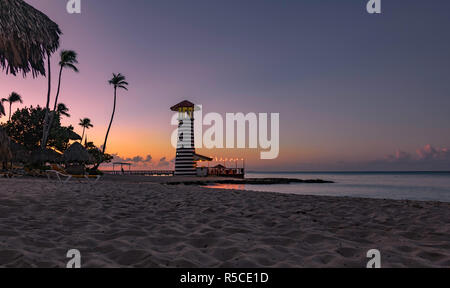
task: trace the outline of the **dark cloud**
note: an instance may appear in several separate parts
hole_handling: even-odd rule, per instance
[[[168,167],[170,164],[169,160],[168,162],[166,157],[162,157],[159,162],[157,166],[159,168]]]
[[[429,144],[421,148],[417,149],[415,153],[411,153],[400,150],[395,151],[395,153],[387,155],[382,158],[369,161],[365,161],[353,162],[344,160],[333,163],[305,163],[288,168],[289,170],[308,171],[450,171],[450,148],[436,148]],[[278,169],[286,169],[284,166]]]
[[[383,170],[450,170],[450,148],[436,148],[429,144],[421,148],[417,149],[415,154],[397,150],[395,154],[387,155],[383,160],[375,161],[368,163],[368,166],[373,166],[378,167]]]
[[[445,148],[437,149],[432,146],[428,144],[424,147],[419,149],[416,151],[419,158],[419,160],[426,161],[434,160],[443,161],[450,161],[450,150],[449,148]]]
[[[116,154],[113,154],[114,158],[113,161],[116,162],[130,162],[136,164],[148,164],[152,162],[152,157],[151,155],[147,155],[144,159],[142,156],[136,156],[128,158],[123,158]]]

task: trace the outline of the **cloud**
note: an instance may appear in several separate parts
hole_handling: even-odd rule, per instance
[[[450,150],[449,148],[445,148],[437,149],[432,146],[429,144],[421,148],[416,151],[418,156],[420,160],[424,161],[435,160],[449,160],[450,162]]]
[[[168,162],[166,157],[162,157],[159,162],[157,166],[159,168],[168,167],[170,164],[169,160]]]
[[[374,166],[384,170],[388,169],[399,170],[446,170],[446,171],[450,170],[450,148],[436,148],[429,144],[428,144],[423,147],[417,149],[415,154],[397,150],[395,154],[387,155],[382,160],[378,160],[367,163],[370,168]]]
[[[414,152],[409,152],[401,150],[397,150],[392,154],[387,155],[381,158],[367,161],[355,161],[353,162],[344,160],[332,163],[305,163],[288,168],[292,170],[306,171],[310,170],[315,171],[450,171],[450,148],[437,148],[429,144],[418,149]]]
[[[392,155],[387,155],[385,156],[385,160],[389,162],[406,162],[411,160],[412,159],[412,155],[410,153],[399,150],[398,150]]]
[[[151,155],[147,155],[145,158],[141,156],[136,156],[128,158],[125,158],[121,157],[117,154],[113,154],[113,161],[116,162],[130,162],[136,164],[148,164],[152,162],[152,157]]]

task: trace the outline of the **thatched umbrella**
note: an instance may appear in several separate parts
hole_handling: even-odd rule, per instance
[[[31,71],[34,77],[40,74],[45,75],[44,59],[57,50],[59,46],[59,37],[61,33],[59,26],[41,12],[37,10],[22,0],[1,0],[0,11],[0,66],[8,72],[14,75],[21,70],[24,75]]]
[[[47,150],[37,150],[31,153],[31,162],[34,164],[40,164],[48,162],[53,163],[57,163],[61,162],[62,159],[61,154],[55,151],[50,149],[45,149]]]
[[[87,163],[91,161],[92,160],[90,155],[86,149],[78,142],[75,142],[65,151],[64,156],[64,161],[67,163]]]
[[[1,126],[0,129],[0,164],[3,164],[3,166],[11,160],[12,156],[10,146],[10,139]]]

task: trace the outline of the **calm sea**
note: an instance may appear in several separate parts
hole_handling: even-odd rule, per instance
[[[346,196],[353,197],[374,198],[407,200],[417,200],[450,202],[450,172],[325,172],[321,173],[317,172],[275,173],[248,173],[247,178],[280,178],[317,179],[330,180],[336,182],[333,184],[301,184],[279,185],[220,185],[223,188],[284,193],[306,195]]]

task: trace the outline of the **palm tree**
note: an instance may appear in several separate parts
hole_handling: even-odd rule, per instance
[[[4,98],[0,101],[3,102],[8,102],[9,104],[9,119],[8,121],[12,120],[11,119],[12,104],[18,102],[23,103],[22,98],[18,93],[14,92],[12,92],[8,98]]]
[[[74,51],[70,50],[63,50],[60,55],[61,59],[59,63],[60,66],[59,79],[56,97],[55,100],[54,107],[53,111],[56,111],[60,92],[61,84],[62,72],[64,68],[67,68],[72,70],[77,73],[79,72],[78,68],[74,64],[78,64],[77,55],[78,54]]]
[[[54,113],[58,112],[58,101],[60,93],[62,74],[63,69],[66,68],[70,69],[78,73],[79,71],[75,64],[78,64],[77,55],[76,51],[68,50],[62,50],[60,54],[60,58],[61,58],[59,63],[60,67],[59,76],[58,86],[56,95],[53,109],[53,113],[52,113],[44,134],[44,138],[43,145],[47,146],[46,144],[50,130],[53,124],[54,118]],[[48,96],[47,101],[50,100]],[[45,117],[48,119],[48,116]]]
[[[93,127],[92,123],[91,125],[91,120],[88,118],[83,118],[85,119],[80,119],[80,123],[78,125],[82,127],[83,127],[82,137],[81,138],[80,143],[82,143],[83,137],[84,139],[85,129],[89,129]]]
[[[47,73],[47,77],[48,81],[47,86],[47,97],[45,114],[42,140],[41,141],[41,149],[44,150],[46,149],[48,134],[49,128],[48,130],[49,122],[49,113],[50,107],[51,87],[51,55],[48,51],[47,54],[47,67],[48,65]]]
[[[114,101],[113,110],[111,118],[105,139],[102,151],[103,155],[105,153],[106,149],[107,142],[111,127],[114,118],[116,107],[117,92],[117,88],[122,88],[120,89],[128,90],[127,86],[130,84],[126,81],[126,77],[121,74],[120,73],[116,74],[113,73],[113,77],[110,81],[109,79],[109,84],[114,86]]]
[[[4,101],[2,101],[4,100],[0,101],[0,119],[1,117],[6,115],[5,112],[5,110],[3,104]]]
[[[56,113],[60,114],[58,115],[62,115],[68,117],[72,116],[67,112],[69,112],[69,108],[63,103],[59,103],[56,109]]]

